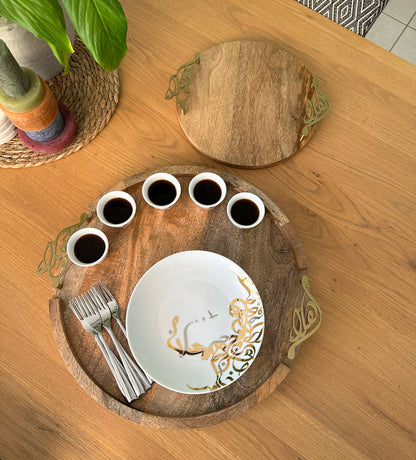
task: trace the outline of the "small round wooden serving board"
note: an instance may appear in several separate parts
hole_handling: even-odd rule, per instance
[[[157,210],[146,204],[141,195],[142,183],[153,171],[137,175],[115,185],[112,190],[125,190],[136,199],[137,212],[133,221],[128,227],[120,229],[103,226],[97,218],[95,208],[99,197],[90,205],[88,226],[100,228],[106,233],[110,244],[108,256],[101,264],[86,269],[68,263],[61,287],[50,301],[50,313],[52,328],[58,347],[69,370],[84,389],[101,404],[125,418],[147,426],[170,428],[196,428],[226,420],[250,408],[270,394],[286,377],[292,360],[287,357],[294,309],[301,304],[304,292],[300,281],[307,270],[307,261],[293,227],[277,205],[252,185],[232,175],[198,166],[171,166],[162,170],[176,176],[181,183],[182,193],[177,203],[168,210]],[[92,336],[84,331],[68,307],[69,300],[88,289],[99,280],[103,281],[119,301],[121,318],[124,324],[127,305],[134,287],[145,272],[159,260],[177,252],[196,249],[216,252],[232,260],[245,270],[258,288],[264,305],[265,325],[263,342],[258,355],[249,369],[236,381],[223,389],[207,394],[182,394],[171,391],[155,383],[147,393],[129,405],[125,402]],[[266,216],[256,228],[241,230],[232,225],[226,214],[226,205],[231,196],[240,191],[249,191],[257,194],[266,204]],[[215,172],[224,178],[228,189],[226,199],[216,208],[209,210],[196,206],[189,197],[188,186],[192,176],[207,170]],[[128,346],[116,324],[113,330],[128,351]]]
[[[308,135],[300,141],[306,109],[306,102],[313,94],[312,75],[299,59],[269,43],[253,41],[234,41],[215,46],[201,53],[200,62],[193,69],[189,96],[187,100],[185,114],[178,105],[180,125],[191,143],[203,154],[219,162],[242,168],[259,168],[272,165],[287,159],[300,150],[310,139],[313,133],[313,126]]]

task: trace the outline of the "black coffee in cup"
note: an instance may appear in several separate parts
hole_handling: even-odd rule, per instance
[[[216,203],[220,200],[222,192],[220,187],[215,181],[208,179],[203,179],[198,182],[194,187],[193,194],[196,200],[200,203],[207,206],[212,205]]]
[[[252,225],[256,222],[259,217],[260,213],[258,206],[254,202],[249,199],[239,199],[232,205],[230,213],[235,222],[241,225],[246,226]]]
[[[148,193],[149,199],[156,205],[161,206],[165,206],[173,202],[177,196],[177,192],[175,186],[170,182],[166,180],[161,179],[154,182],[149,186]]]
[[[109,223],[117,225],[127,221],[131,216],[133,212],[133,208],[130,202],[123,198],[116,197],[109,200],[104,206],[103,210],[103,214],[105,218]]]
[[[106,247],[105,243],[101,237],[95,234],[85,234],[78,239],[75,243],[74,248],[74,254],[77,259],[81,262],[87,264],[92,263],[100,259],[103,255]]]

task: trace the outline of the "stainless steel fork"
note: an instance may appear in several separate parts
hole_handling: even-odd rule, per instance
[[[124,348],[123,348],[111,329],[111,321],[112,315],[105,301],[95,287],[93,287],[83,294],[84,299],[90,302],[92,306],[101,316],[103,326],[111,337],[132,385],[138,397],[145,392],[151,386],[145,375],[139,367],[134,362],[130,357]]]
[[[123,395],[129,403],[135,399],[137,399],[135,392],[130,384],[127,376],[123,368],[117,358],[109,347],[102,335],[101,330],[101,319],[99,315],[91,312],[89,308],[80,297],[77,297],[69,302],[69,306],[86,331],[92,334],[98,345],[116,381],[119,388]]]
[[[110,291],[103,282],[99,280],[96,286],[102,295],[108,306],[111,312],[112,316],[116,321],[123,333],[127,339],[126,331],[120,319],[119,314],[119,306],[117,301],[114,297]]]
[[[127,338],[126,331],[120,319],[119,312],[119,305],[116,299],[111,292],[103,282],[100,279],[94,287],[95,291],[99,293],[101,297],[106,303],[111,312],[112,317],[116,320],[125,337]],[[143,371],[146,376],[148,382],[153,383],[152,378],[144,371]],[[129,355],[129,359],[131,359]]]

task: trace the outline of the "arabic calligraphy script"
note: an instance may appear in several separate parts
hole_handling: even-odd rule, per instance
[[[294,359],[296,355],[296,348],[304,341],[316,332],[320,325],[322,316],[319,305],[310,292],[309,279],[307,275],[304,275],[301,280],[304,291],[300,307],[295,308],[293,312],[292,325],[292,329],[289,340],[292,344],[289,348],[287,357],[290,359]]]
[[[196,64],[200,64],[200,53],[195,53],[194,59],[180,66],[176,73],[170,77],[169,83],[169,87],[165,95],[165,99],[171,99],[175,97],[178,104],[181,108],[182,114],[186,114],[186,103],[189,97],[190,93],[190,86],[192,79],[192,72]]]
[[[301,133],[300,142],[305,137],[309,135],[311,127],[323,119],[329,113],[330,107],[329,101],[319,88],[319,83],[318,79],[314,76],[312,84],[313,92],[311,99],[308,99],[306,102],[305,114],[303,122],[304,126]]]
[[[52,283],[52,288],[59,288],[61,279],[67,265],[68,260],[66,250],[66,246],[69,239],[72,234],[81,227],[81,225],[87,221],[88,217],[86,213],[83,213],[80,218],[79,222],[60,231],[54,241],[48,242],[41,261],[37,269],[37,273],[40,274],[47,272]]]
[[[249,278],[238,277],[238,281],[248,293],[246,299],[236,298],[230,303],[228,311],[231,318],[231,332],[229,336],[224,335],[206,345],[190,341],[188,336],[189,328],[195,321],[189,322],[181,330],[179,326],[180,318],[176,315],[172,321],[172,329],[167,343],[168,347],[178,353],[182,357],[188,355],[192,356],[199,355],[202,360],[210,360],[215,380],[213,384],[199,387],[187,386],[194,390],[206,390],[213,391],[227,385],[233,381],[251,365],[261,344],[264,330],[264,314],[260,297],[253,284]],[[202,321],[209,321],[217,316],[208,311],[208,318],[203,317]]]

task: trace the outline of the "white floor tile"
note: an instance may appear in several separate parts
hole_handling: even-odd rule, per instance
[[[404,24],[408,24],[408,23],[416,11],[416,0],[389,0],[389,1],[383,11],[386,14],[404,23]]]
[[[416,30],[409,27],[407,27],[397,42],[394,46],[391,51],[395,54],[412,63],[416,65]]]
[[[388,50],[390,50],[393,45],[404,29],[405,25],[398,21],[382,13],[377,19],[366,36],[366,38],[380,46]]]
[[[409,26],[415,29],[416,29],[416,13],[409,24]],[[415,45],[416,47],[416,44]]]

